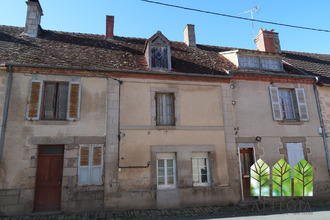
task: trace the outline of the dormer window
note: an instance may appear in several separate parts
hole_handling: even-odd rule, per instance
[[[222,52],[220,54],[229,60],[237,67],[240,69],[250,69],[254,70],[271,71],[282,72],[284,71],[281,56],[277,54],[273,54],[255,51],[239,50],[234,50],[230,51]]]
[[[270,58],[259,56],[250,56],[238,55],[238,68],[243,69],[255,69],[259,70],[276,71],[283,71],[283,67],[281,61],[281,59],[277,58]]]
[[[145,56],[150,70],[159,70],[170,71],[171,69],[171,59],[170,44],[168,40],[162,33],[158,31],[158,32],[149,39],[147,40],[145,50]]]

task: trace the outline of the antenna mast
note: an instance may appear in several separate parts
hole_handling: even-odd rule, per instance
[[[250,12],[251,14],[252,29],[253,35],[253,42],[256,43],[254,30],[253,16],[253,12],[257,12],[259,8],[259,5],[256,5],[255,7],[251,9],[238,14],[236,15],[239,15]]]

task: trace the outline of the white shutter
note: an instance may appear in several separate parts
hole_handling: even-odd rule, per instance
[[[292,173],[292,177],[293,179],[294,170],[294,166],[303,159],[304,159],[303,148],[302,143],[287,143],[287,149],[289,164],[291,167]]]
[[[308,121],[309,119],[307,104],[305,95],[304,90],[304,88],[295,88],[295,92],[296,96],[297,104],[298,109],[301,122],[302,121]]]
[[[274,121],[275,120],[282,120],[283,116],[282,117],[281,105],[278,93],[278,88],[276,87],[269,87],[270,96],[272,111]]]
[[[81,83],[79,82],[70,82],[69,85],[68,97],[67,112],[67,120],[79,120],[80,116],[80,110],[81,92]]]
[[[28,98],[26,115],[26,119],[31,120],[39,120],[40,116],[41,102],[43,87],[43,81],[41,80],[31,80],[30,89]]]

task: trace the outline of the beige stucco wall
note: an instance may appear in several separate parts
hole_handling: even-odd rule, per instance
[[[329,181],[329,176],[327,170],[327,166],[323,141],[321,135],[317,132],[320,125],[313,86],[312,84],[273,83],[272,86],[280,88],[304,88],[309,114],[309,121],[303,122],[282,122],[273,120],[270,97],[269,92],[270,82],[233,80],[232,83],[236,86],[233,90],[233,98],[236,102],[234,109],[235,114],[234,125],[239,129],[236,137],[237,143],[242,142],[250,142],[255,144],[255,151],[256,157],[264,160],[269,166],[273,166],[278,160],[285,157],[283,150],[284,140],[289,140],[289,142],[299,142],[299,140],[305,140],[305,146],[310,149],[306,153],[308,160],[314,167],[314,180],[317,186],[317,182]],[[260,136],[262,139],[259,143],[255,139],[256,136]]]
[[[147,168],[119,168],[116,183],[116,188],[110,189],[110,194],[106,195],[106,209],[141,208],[164,208],[203,204],[225,204],[237,200],[237,195],[229,196],[230,189],[229,184],[227,156],[223,110],[223,89],[220,83],[204,83],[175,81],[124,79],[124,83],[120,87],[120,163],[120,167],[135,166],[146,166],[149,160],[151,166]],[[154,156],[158,153],[151,150],[155,147],[162,152],[166,152],[171,148],[176,154],[178,166],[177,171],[178,184],[175,190],[165,191],[156,189],[156,162]],[[193,188],[192,183],[192,174],[184,171],[191,169],[191,153],[189,149],[210,152],[209,149],[213,149],[210,154],[213,165],[211,172],[213,182],[211,187]],[[176,122],[175,126],[165,127],[156,126],[155,119],[155,92],[170,92],[175,94],[175,114]],[[141,203],[132,203],[128,197],[139,199]],[[213,196],[201,196],[208,192]],[[188,201],[184,198],[192,198]]]
[[[91,78],[64,76],[59,76],[13,73],[13,77],[5,139],[0,171],[0,190],[15,190],[11,193],[17,197],[17,201],[5,207],[1,210],[9,214],[12,210],[29,212],[33,210],[34,191],[37,166],[37,153],[39,144],[61,144],[65,145],[62,189],[62,207],[67,207],[64,203],[66,198],[71,198],[75,195],[67,195],[68,191],[72,186],[76,187],[77,177],[77,169],[79,145],[87,141],[95,140],[98,143],[104,143],[106,131],[106,101],[107,83],[105,79],[99,78]],[[74,121],[54,121],[44,120],[30,121],[26,119],[26,112],[29,89],[31,79],[36,79],[50,81],[63,81],[68,82],[72,80],[81,82],[81,95],[80,120]]]

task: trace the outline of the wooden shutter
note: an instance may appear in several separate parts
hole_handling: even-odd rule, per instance
[[[296,96],[297,104],[298,109],[301,122],[302,121],[308,121],[309,119],[308,111],[307,107],[306,96],[305,98],[304,88],[295,88],[295,92]]]
[[[91,170],[91,184],[101,184],[102,182],[102,176],[103,158],[103,145],[92,145],[93,152]]]
[[[151,49],[151,67],[157,69],[168,69],[169,67],[168,62],[169,64],[168,57],[168,51],[167,47],[157,46],[152,46]]]
[[[43,86],[43,81],[41,80],[32,80],[31,82],[29,95],[28,98],[27,108],[26,117],[29,120],[39,120],[40,116],[40,109],[41,101]]]
[[[70,82],[69,87],[68,97],[67,114],[67,120],[79,120],[80,114],[80,109],[81,91],[81,83],[79,82]]]
[[[282,116],[281,105],[278,93],[278,88],[276,87],[269,87],[270,96],[272,111],[274,121],[275,120],[282,120],[283,117]]]
[[[89,184],[90,182],[90,146],[88,145],[81,145],[80,147],[80,151],[78,175],[79,184]]]

